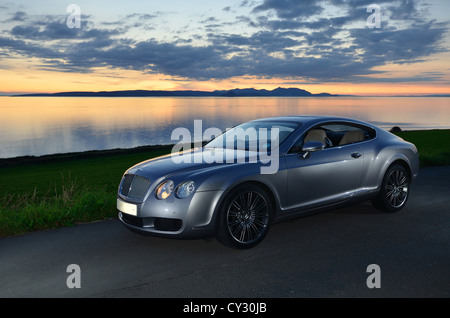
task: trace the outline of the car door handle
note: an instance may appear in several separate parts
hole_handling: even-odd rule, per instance
[[[351,156],[354,158],[359,158],[363,155],[362,154],[355,152],[356,153],[352,153]]]

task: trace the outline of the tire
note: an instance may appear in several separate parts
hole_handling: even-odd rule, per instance
[[[265,190],[256,185],[242,185],[232,190],[225,198],[220,208],[218,217],[219,217],[216,229],[216,239],[221,243],[226,246],[238,249],[247,249],[258,245],[266,236],[269,231],[273,214],[273,206],[270,199]]]
[[[382,182],[380,191],[377,197],[372,202],[375,207],[386,212],[396,212],[401,210],[405,205],[409,197],[410,183],[410,178],[409,173],[401,164],[393,164],[386,172]]]

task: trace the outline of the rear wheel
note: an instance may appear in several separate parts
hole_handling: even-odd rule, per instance
[[[396,212],[402,209],[405,205],[409,196],[410,181],[410,177],[408,172],[402,165],[398,164],[393,164],[387,171],[384,177],[378,197],[373,200],[373,205],[377,208],[389,212]]]
[[[270,229],[273,207],[270,199],[267,194],[261,187],[254,185],[244,185],[238,187],[230,192],[225,199],[221,207],[220,212],[218,225],[216,231],[216,237],[218,241],[227,246],[240,249],[244,249],[253,247],[260,243],[265,237]]]

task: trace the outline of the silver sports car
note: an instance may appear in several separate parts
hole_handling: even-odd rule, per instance
[[[144,234],[176,238],[194,238],[212,236],[225,245],[236,248],[250,248],[261,242],[269,231],[271,224],[298,216],[326,210],[371,199],[375,207],[388,212],[396,212],[404,207],[409,196],[410,184],[417,175],[419,168],[418,152],[415,146],[384,130],[365,122],[347,118],[316,116],[291,116],[260,119],[241,124],[219,135],[204,146],[182,151],[178,148],[170,154],[137,164],[125,172],[118,189],[117,205],[120,221],[131,230]]]

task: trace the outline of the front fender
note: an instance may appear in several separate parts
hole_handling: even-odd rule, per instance
[[[243,163],[231,165],[227,167],[215,168],[213,173],[204,179],[203,183],[199,187],[197,191],[220,191],[221,195],[216,204],[214,215],[218,215],[217,214],[223,201],[231,190],[240,185],[246,183],[254,183],[259,184],[268,191],[270,196],[274,199],[275,209],[278,210],[278,208],[286,205],[287,195],[287,184],[286,180],[287,174],[284,157],[280,158],[280,163],[278,171],[272,174],[262,174],[260,170],[260,164],[254,163]]]

